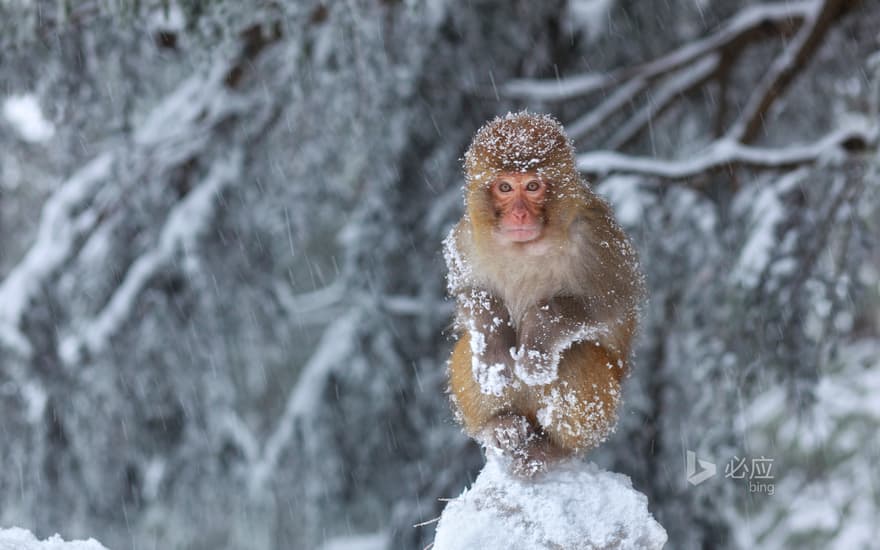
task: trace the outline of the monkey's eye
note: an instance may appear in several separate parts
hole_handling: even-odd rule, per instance
[[[540,186],[540,182],[534,180],[529,182],[526,186],[526,190],[529,191],[533,192],[539,190]]]
[[[501,182],[498,186],[498,190],[503,193],[507,193],[512,191],[512,187],[509,183],[505,182]]]

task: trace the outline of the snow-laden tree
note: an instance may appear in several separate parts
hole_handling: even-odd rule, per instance
[[[870,2],[666,2],[662,10],[647,2],[348,1],[344,2],[63,2],[0,2],[0,103],[0,464],[0,525],[26,527],[44,537],[97,538],[109,548],[313,548],[339,536],[385,531],[394,548],[422,548],[434,538],[430,520],[475,476],[483,458],[452,421],[444,391],[451,307],[445,300],[440,241],[462,209],[460,157],[474,130],[491,115],[524,107],[553,112],[577,138],[581,168],[614,205],[640,250],[652,293],[617,435],[591,458],[631,477],[676,547],[836,546],[856,540],[849,516],[868,532],[878,504],[865,480],[879,452],[865,435],[876,422],[868,400],[851,397],[873,382],[859,367],[878,349],[877,36],[880,8]],[[777,493],[759,496],[721,473],[730,456],[762,455],[775,458]],[[851,512],[811,527],[808,513],[825,483]],[[719,463],[718,477],[693,488],[685,480],[686,450]],[[33,98],[39,104],[45,131],[27,134],[22,108]]]

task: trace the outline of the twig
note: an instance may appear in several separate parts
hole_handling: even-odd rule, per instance
[[[428,525],[439,522],[440,518],[441,519],[438,515],[438,517],[422,522],[414,524],[413,527],[416,528],[422,527]]]

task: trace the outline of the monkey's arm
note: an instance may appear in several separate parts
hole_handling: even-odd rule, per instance
[[[450,233],[444,241],[444,257],[449,270],[447,280],[449,293],[455,297],[457,304],[456,324],[458,329],[468,333],[474,375],[484,393],[499,393],[512,378],[513,357],[510,351],[516,348],[516,337],[507,308],[499,298],[474,283],[471,271],[472,267],[462,245],[470,236],[470,225],[463,220]]]
[[[469,289],[457,295],[458,309],[457,325],[469,333],[472,354],[477,370],[488,370],[487,375],[501,376],[508,379],[512,376],[513,358],[512,351],[516,346],[516,336],[510,321],[508,310],[499,299],[487,291],[480,289]]]
[[[574,343],[592,340],[599,344],[607,341],[611,328],[608,323],[592,318],[589,306],[585,298],[576,296],[560,296],[539,303],[527,310],[518,326],[518,333],[515,371],[518,377],[528,384],[537,385],[549,383],[555,380],[558,366],[562,353]]]

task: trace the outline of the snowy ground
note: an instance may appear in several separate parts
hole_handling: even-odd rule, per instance
[[[60,536],[55,535],[42,541],[38,540],[32,533],[24,529],[14,527],[7,529],[0,529],[0,550],[107,550],[103,545],[91,538],[85,541],[73,541],[67,542],[62,540]]]
[[[533,550],[549,548],[567,550],[591,548],[661,549],[667,540],[667,533],[648,511],[646,496],[633,489],[627,476],[604,471],[593,464],[571,461],[536,479],[522,479],[511,476],[500,461],[491,457],[472,487],[447,505],[441,517],[436,536],[434,550],[459,550],[465,548],[478,548],[482,550]]]

